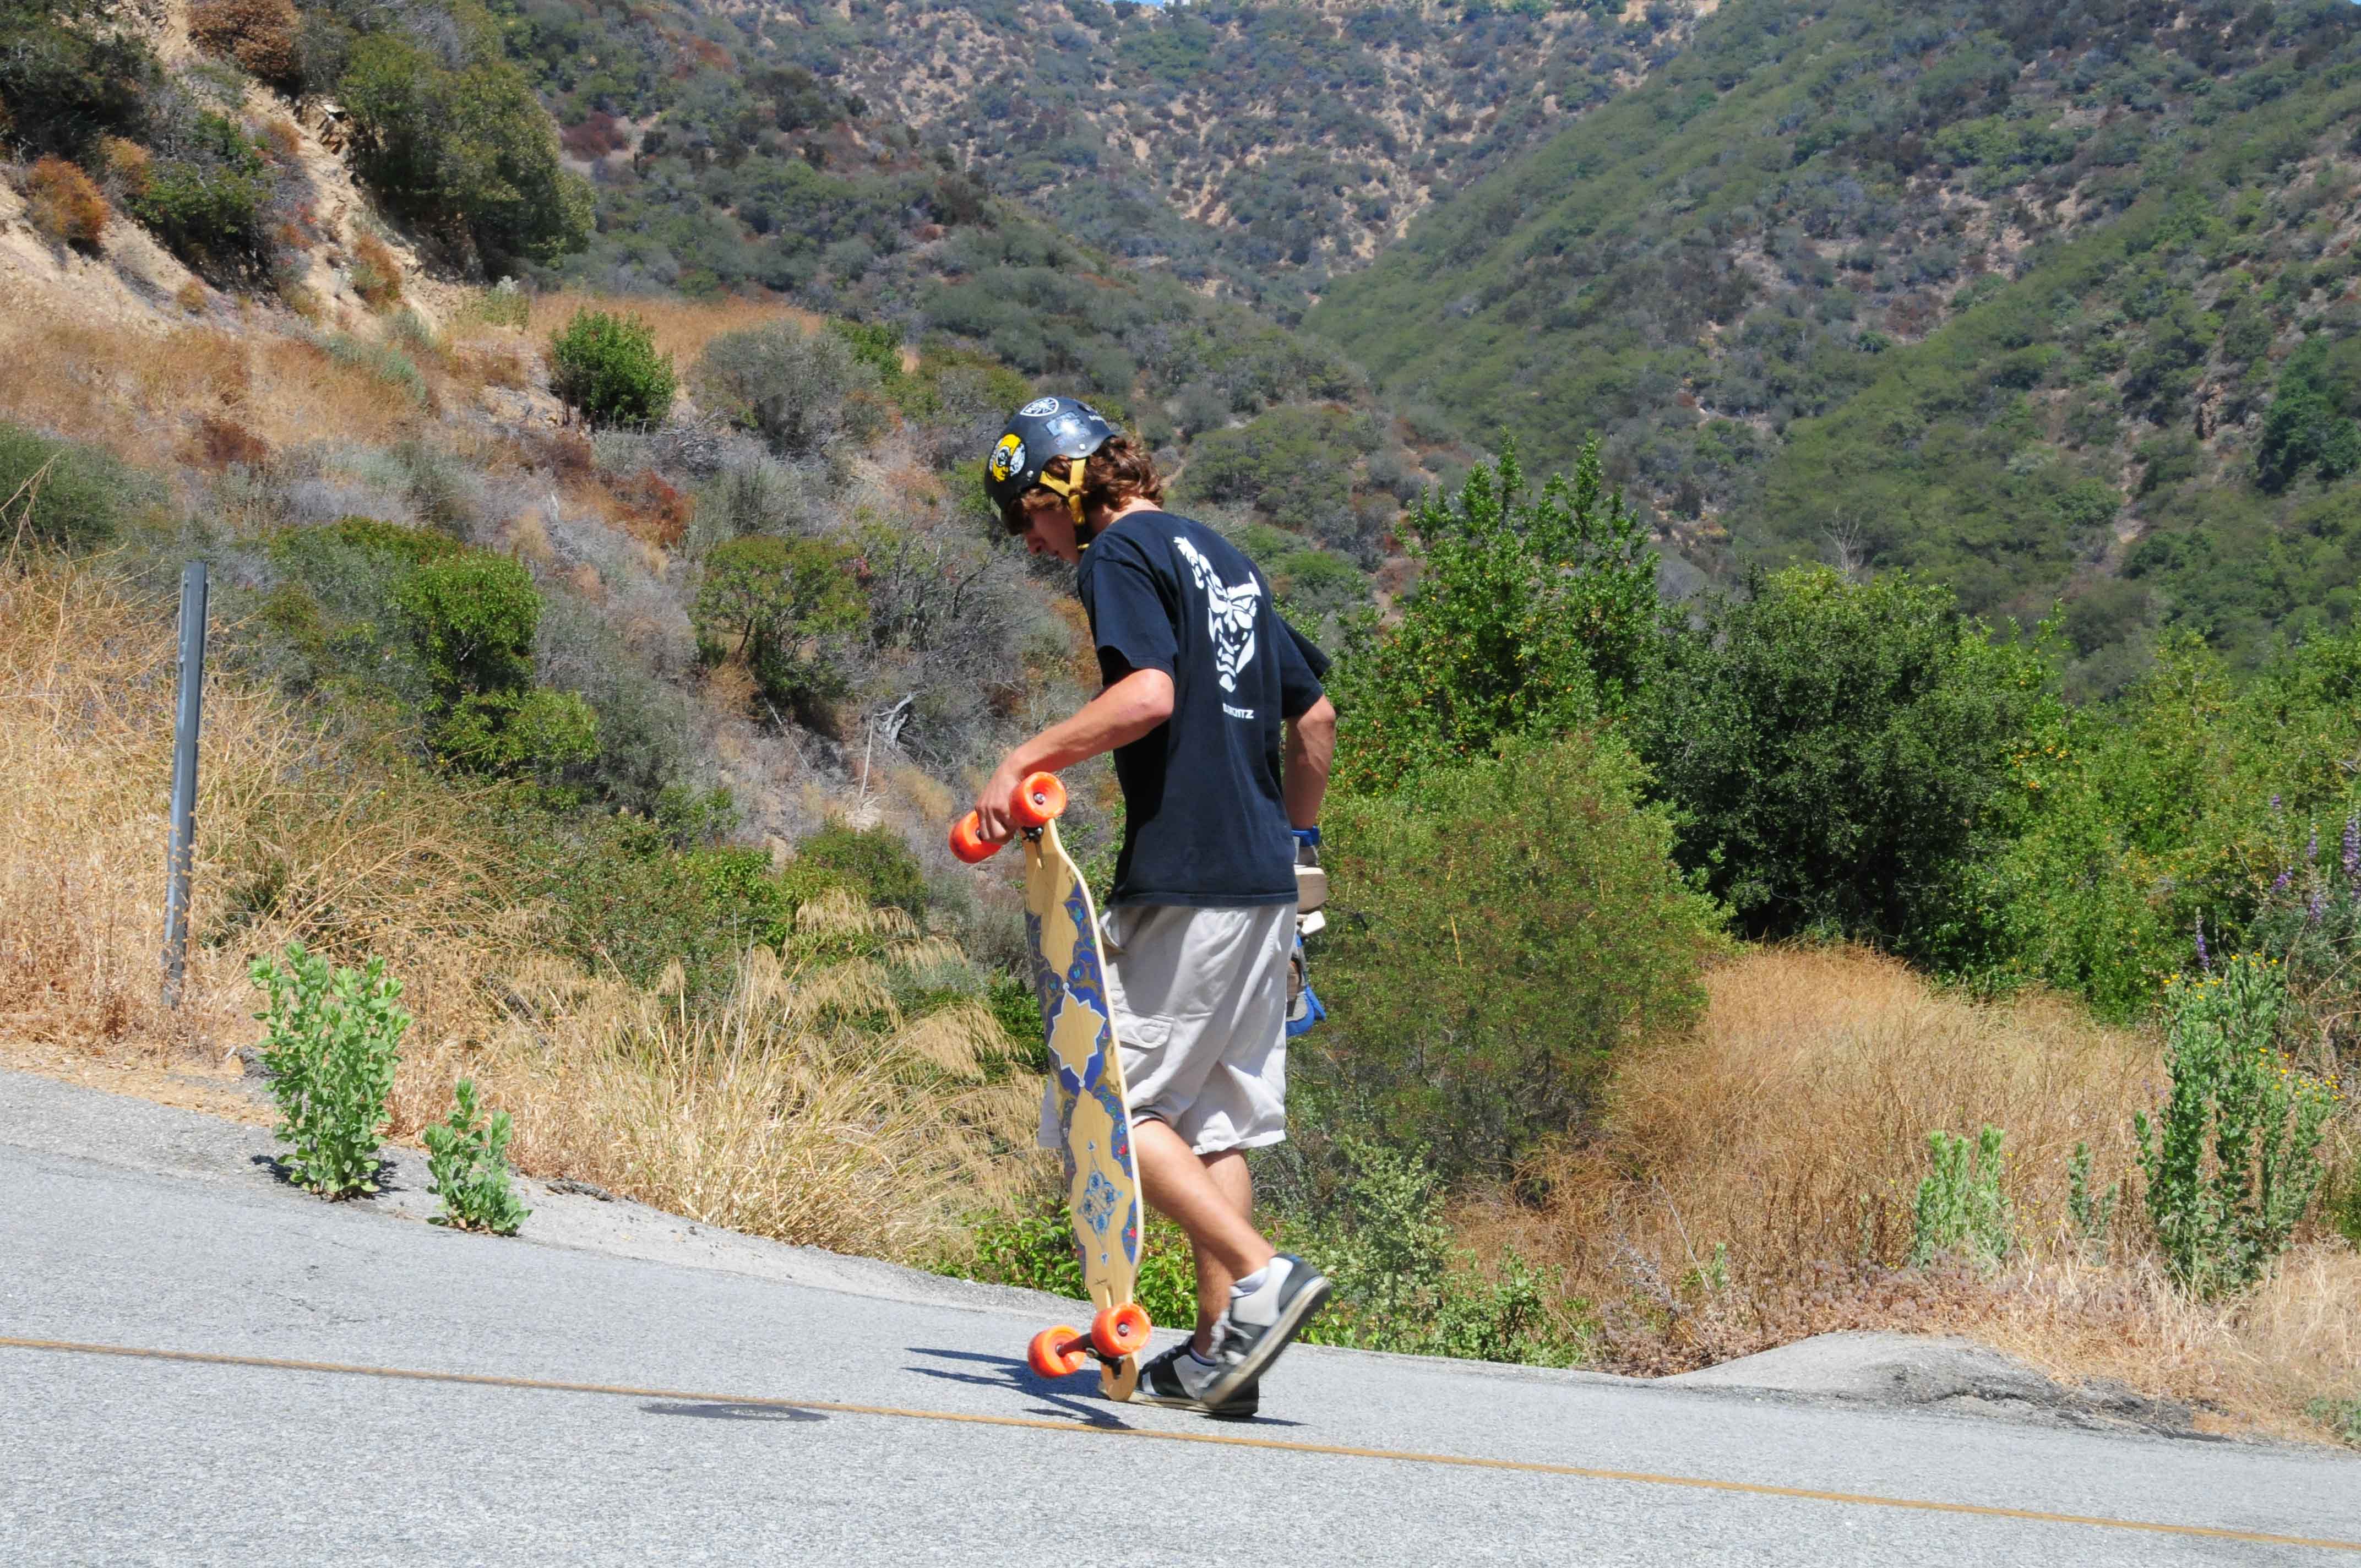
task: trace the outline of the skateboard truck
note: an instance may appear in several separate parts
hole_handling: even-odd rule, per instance
[[[1087,1334],[1065,1324],[1043,1330],[1033,1338],[1028,1348],[1028,1361],[1035,1373],[1046,1378],[1059,1378],[1082,1370],[1093,1355],[1112,1370],[1147,1346],[1152,1324],[1148,1312],[1135,1301],[1099,1310]]]

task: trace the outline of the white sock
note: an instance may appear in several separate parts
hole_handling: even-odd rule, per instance
[[[1217,1367],[1220,1364],[1208,1358],[1198,1352],[1192,1341],[1190,1345],[1188,1354],[1191,1359],[1202,1366],[1209,1368]]]
[[[1250,1295],[1261,1288],[1268,1277],[1269,1265],[1240,1278],[1234,1283],[1232,1291],[1233,1299]]]

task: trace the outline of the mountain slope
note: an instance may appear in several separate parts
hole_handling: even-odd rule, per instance
[[[1466,460],[1448,439],[1407,440],[1371,401],[1363,379],[1333,346],[1233,299],[1212,299],[1164,268],[1134,264],[1075,234],[1075,208],[1054,192],[1035,209],[987,190],[954,152],[858,86],[889,57],[923,82],[928,46],[915,31],[880,57],[830,27],[807,28],[775,12],[720,14],[666,0],[623,14],[544,0],[500,11],[508,57],[529,74],[565,128],[562,142],[596,194],[596,228],[585,250],[538,269],[542,280],[622,291],[770,292],[880,328],[911,348],[932,340],[990,355],[1044,389],[1090,396],[1165,453],[1169,468],[1197,466],[1213,482],[1184,488],[1189,502],[1290,531],[1248,540],[1278,576],[1320,581],[1323,608],[1366,597],[1357,572],[1380,563],[1401,500]],[[1199,464],[1198,438],[1242,424],[1249,460]],[[977,407],[972,457],[1002,412]],[[940,23],[955,29],[974,20],[961,10]]]
[[[1819,554],[1849,565],[1917,567],[1954,582],[1971,609],[2037,613],[2065,591],[2084,683],[2107,687],[2137,664],[2157,628],[2182,625],[2242,648],[2309,612],[2345,613],[2342,422],[2361,411],[2361,385],[2336,345],[2355,329],[2351,128],[2361,67],[2355,7],[2339,0],[2285,7],[1953,5],[1936,9],[1849,0],[1807,12],[1754,0],[1723,8],[1653,80],[1432,214],[1365,274],[1341,280],[1311,323],[1358,357],[1390,395],[1436,402],[1471,436],[1517,438],[1533,457],[1564,464],[1587,431],[1606,433],[1615,470],[1653,495],[1678,545],[1711,567]],[[2320,428],[2269,434],[2275,396],[2308,397]],[[2268,559],[2279,583],[2262,594],[2233,591]]]
[[[513,10],[554,67],[544,82],[555,112],[570,126],[600,115],[636,115],[663,97],[676,123],[713,96],[703,78],[732,56],[802,71],[875,114],[913,127],[993,189],[1024,198],[1082,240],[1203,288],[1258,302],[1283,321],[1296,316],[1333,273],[1363,265],[1421,210],[1643,76],[1675,49],[1690,24],[1691,4],[1471,6],[1301,0],[1171,8],[1074,0],[1056,5],[884,0],[845,5],[791,0],[744,9],[634,10],[628,40],[634,49],[685,38],[698,52],[668,71],[619,75],[619,49],[579,42],[587,22],[547,0]],[[735,128],[707,114],[708,135],[726,161]]]

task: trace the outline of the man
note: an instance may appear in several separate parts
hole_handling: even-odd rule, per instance
[[[1007,529],[1033,552],[1074,563],[1105,686],[1080,713],[1017,746],[1001,762],[976,801],[983,838],[1009,837],[1008,804],[1023,777],[1112,751],[1126,809],[1125,833],[1103,922],[1106,980],[1135,1124],[1134,1146],[1148,1200],[1189,1234],[1198,1276],[1196,1334],[1144,1366],[1137,1397],[1237,1420],[1258,1408],[1258,1378],[1327,1297],[1330,1283],[1302,1258],[1279,1254],[1251,1223],[1252,1186],[1243,1151],[1284,1138],[1284,1036],[1290,960],[1294,946],[1299,845],[1313,846],[1333,751],[1335,717],[1317,681],[1317,654],[1276,615],[1263,575],[1215,532],[1161,510],[1162,487],[1149,456],[1084,402],[1041,397],[1014,415],[987,462],[988,488]],[[1045,1105],[1043,1146],[1057,1147],[1054,1116]]]

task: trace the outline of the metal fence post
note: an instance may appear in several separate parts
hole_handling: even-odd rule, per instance
[[[163,960],[165,1004],[178,1007],[185,967],[202,698],[206,637],[208,581],[203,561],[190,561],[184,570],[181,592],[177,707],[170,805],[170,822]]]

